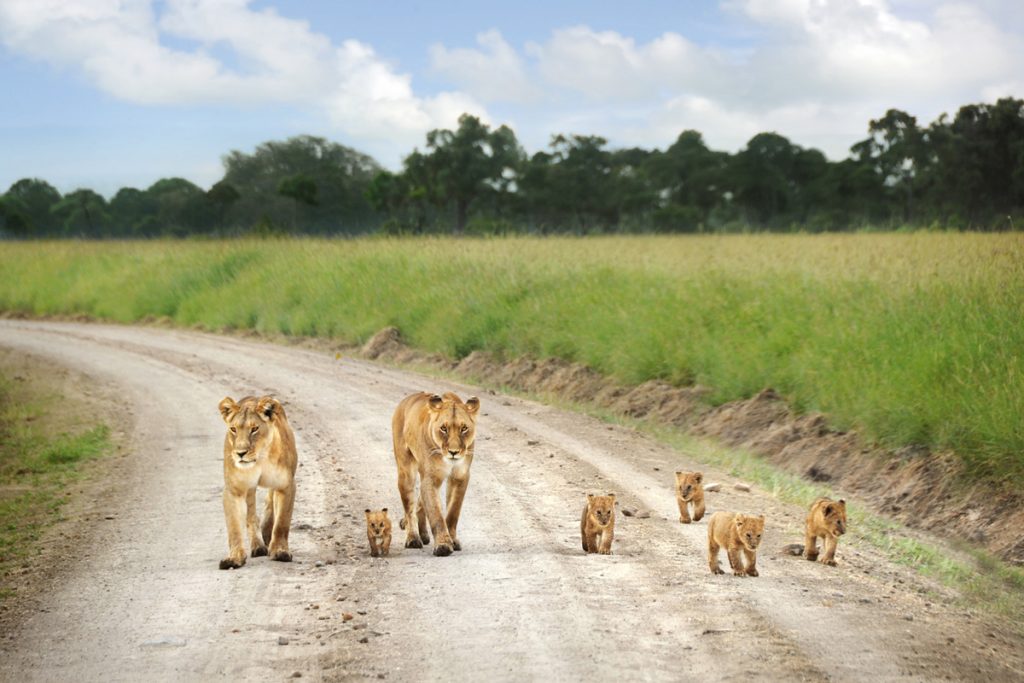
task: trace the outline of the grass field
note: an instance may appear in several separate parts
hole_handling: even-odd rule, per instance
[[[414,346],[459,357],[479,348],[507,355],[556,356],[585,363],[626,383],[661,378],[677,384],[698,383],[711,387],[715,403],[745,397],[771,385],[800,409],[825,411],[839,428],[853,428],[886,445],[922,444],[956,451],[972,476],[1021,485],[1024,475],[1024,234],[904,234],[623,237],[576,239],[500,238],[482,240],[398,239],[110,243],[7,243],[0,246],[0,310],[38,314],[85,314],[123,322],[164,316],[179,324],[326,337],[359,343],[385,325],[396,325]]]

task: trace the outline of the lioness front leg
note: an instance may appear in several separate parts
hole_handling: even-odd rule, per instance
[[[288,546],[288,541],[295,494],[295,485],[294,481],[286,488],[269,492],[273,496],[274,520],[271,540],[268,551],[271,559],[284,562],[289,562],[293,559]]]
[[[447,509],[446,522],[448,531],[452,539],[453,550],[457,551],[461,551],[461,545],[457,536],[457,528],[466,491],[468,486],[469,476],[468,471],[464,476],[457,478],[453,477],[448,481],[447,490]]]
[[[243,524],[245,517],[245,510],[246,500],[244,495],[234,493],[225,487],[223,494],[223,505],[227,530],[229,549],[229,555],[220,561],[219,565],[220,569],[229,569],[242,567],[246,561],[246,555],[243,543]]]
[[[434,556],[449,556],[453,550],[452,540],[444,517],[442,513],[440,491],[442,480],[429,480],[421,476],[421,493],[427,517],[430,523],[431,529],[435,544]]]
[[[398,473],[398,485],[405,515],[404,522],[400,527],[405,529],[407,536],[405,543],[405,548],[422,548],[423,544],[418,532],[417,503],[415,492],[415,474],[407,471],[400,466]],[[411,455],[407,456],[411,459]]]
[[[246,499],[246,520],[251,552],[251,557],[258,557],[267,555],[267,550],[259,525],[259,521],[256,506],[256,489],[254,488],[247,492]]]

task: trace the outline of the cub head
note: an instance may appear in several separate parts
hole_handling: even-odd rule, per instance
[[[442,395],[432,395],[429,399],[429,434],[434,443],[436,450],[443,458],[455,461],[461,460],[467,453],[472,453],[475,437],[475,427],[481,401],[475,396],[464,402],[454,393],[449,392]]]
[[[702,472],[689,472],[675,471],[676,481],[676,489],[682,499],[686,501],[690,500],[694,493],[702,487]]]
[[[827,501],[822,508],[822,512],[828,531],[834,536],[839,536],[845,534],[847,521],[845,500],[836,501]]]
[[[391,523],[388,514],[388,508],[383,508],[379,511],[372,511],[368,509],[365,510],[367,529],[370,535],[378,539],[382,539],[383,535],[391,530]]]
[[[740,541],[748,550],[755,551],[760,544],[763,532],[765,519],[763,515],[758,517],[737,514],[734,521]]]
[[[273,422],[276,416],[283,413],[283,409],[277,400],[269,396],[265,396],[258,398],[249,396],[236,403],[230,396],[219,403],[219,410],[228,428],[225,439],[225,447],[235,466],[242,468],[252,467],[257,461],[265,457],[274,429]]]
[[[605,526],[614,518],[615,493],[611,493],[601,496],[602,495],[587,494],[587,499],[588,515],[593,517],[601,526]]]

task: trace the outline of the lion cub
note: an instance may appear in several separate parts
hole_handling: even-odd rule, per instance
[[[845,500],[834,501],[826,497],[820,497],[812,503],[805,525],[805,544],[790,544],[783,550],[794,555],[804,555],[810,562],[818,559],[817,538],[822,537],[824,554],[819,561],[830,566],[836,566],[835,555],[839,536],[845,534],[847,521]]]
[[[392,524],[388,515],[388,508],[383,508],[378,512],[374,512],[369,509],[365,510],[367,529],[367,535],[370,547],[371,557],[388,556],[392,534]]]
[[[677,501],[680,512],[679,522],[686,524],[691,523],[691,517],[689,513],[689,504],[693,506],[692,522],[701,520],[705,512],[704,492],[702,484],[702,472],[688,472],[676,471],[676,491]]]
[[[758,576],[756,565],[756,552],[762,537],[764,526],[764,515],[757,517],[734,513],[720,511],[715,513],[709,518],[708,532],[709,566],[712,574],[724,574],[718,562],[719,548],[725,548],[734,576]],[[746,567],[740,559],[741,550],[746,559]]]
[[[614,535],[615,513],[615,494],[599,495],[587,494],[587,502],[583,509],[581,519],[581,532],[583,549],[588,553],[610,554]]]

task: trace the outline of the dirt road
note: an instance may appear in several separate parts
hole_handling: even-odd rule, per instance
[[[706,523],[680,525],[672,491],[673,471],[697,463],[633,431],[519,399],[321,352],[183,331],[79,324],[0,321],[0,345],[60,363],[118,391],[129,416],[131,456],[123,459],[122,479],[103,519],[70,522],[89,526],[88,541],[54,558],[66,564],[33,612],[0,638],[0,680],[275,680],[295,675],[314,680],[723,680],[1006,680],[1022,678],[1024,649],[1019,639],[954,605],[950,597],[907,569],[890,565],[869,548],[840,545],[838,569],[777,555],[777,548],[799,539],[803,513],[764,494],[732,491],[730,475],[704,468],[708,479],[726,482],[725,491],[708,495],[708,508],[763,512],[769,518],[757,579],[710,575],[706,565]],[[239,571],[217,570],[227,546],[220,501],[222,424],[216,406],[221,397],[271,393],[283,401],[297,435],[300,458],[291,565],[253,558]],[[402,547],[390,433],[390,412],[403,395],[423,389],[477,393],[483,401],[473,473],[459,528],[464,550],[445,559]],[[585,556],[580,548],[578,516],[587,491],[616,491],[622,506],[651,512],[648,518],[619,516],[612,556]],[[384,506],[391,508],[397,537],[389,560],[368,557],[362,509]]]

